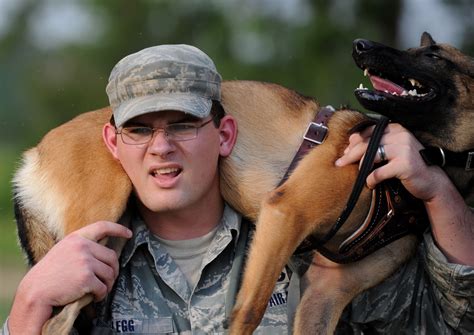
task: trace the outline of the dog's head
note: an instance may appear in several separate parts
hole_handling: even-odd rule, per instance
[[[425,32],[421,37],[421,46],[402,51],[374,42],[362,39],[358,39],[353,42],[353,57],[356,63],[369,77],[374,89],[370,90],[362,87],[356,89],[355,94],[360,103],[367,109],[384,115],[410,129],[425,144],[441,146],[454,151],[461,151],[474,147],[474,134],[472,130],[474,114],[474,59],[464,54],[452,46],[444,44],[437,44],[429,34]]]

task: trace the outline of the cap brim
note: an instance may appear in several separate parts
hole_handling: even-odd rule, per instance
[[[148,113],[169,110],[175,110],[190,114],[199,118],[203,118],[209,116],[212,105],[212,100],[208,98],[203,97],[187,93],[167,93],[165,94],[159,94],[135,98],[127,101],[123,103],[113,112],[116,126],[119,127],[132,118]]]

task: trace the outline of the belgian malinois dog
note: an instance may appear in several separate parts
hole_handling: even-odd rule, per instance
[[[258,326],[280,272],[300,244],[309,236],[322,237],[329,231],[345,206],[358,172],[357,164],[338,169],[334,163],[347,145],[350,132],[370,120],[365,114],[345,109],[337,110],[319,129],[327,127],[327,135],[301,159],[286,181],[281,182],[311,123],[323,110],[315,100],[275,84],[245,81],[227,81],[222,84],[222,104],[226,112],[236,118],[239,126],[239,135],[232,155],[221,162],[221,190],[226,201],[243,214],[256,222],[256,230],[251,245],[241,287],[235,304],[230,333],[235,334],[250,334]],[[123,214],[132,188],[129,179],[107,150],[101,139],[101,129],[111,116],[110,108],[83,114],[48,133],[38,145],[24,153],[23,162],[14,179],[15,205],[20,241],[33,265],[61,238],[84,225],[100,220],[117,221]],[[354,41],[354,57],[358,65],[370,75],[375,91],[360,89],[355,93],[366,108],[386,114],[410,129],[428,146],[440,147],[446,152],[462,152],[474,147],[474,137],[471,130],[474,105],[472,97],[474,61],[452,47],[436,43],[425,32],[420,48],[399,51],[365,40]],[[356,295],[382,281],[411,256],[416,244],[415,236],[407,235],[355,262],[342,265],[334,263],[316,252],[305,275],[306,287],[296,316],[295,334],[333,333],[343,309]],[[326,245],[325,249],[336,254],[366,219],[375,193],[364,187],[352,213],[345,224]],[[69,305],[46,325],[42,332],[50,334],[67,333],[80,309],[93,299],[89,295],[75,303]],[[472,199],[473,173],[465,168],[445,167],[467,199]],[[397,81],[400,74],[408,79],[407,83]]]

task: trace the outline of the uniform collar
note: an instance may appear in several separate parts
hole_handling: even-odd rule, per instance
[[[128,241],[123,250],[120,260],[121,267],[125,267],[140,246],[144,244],[150,245],[150,232],[145,223],[136,210],[135,210],[132,216],[130,229],[134,232],[132,238]],[[241,215],[226,203],[225,205],[223,215],[221,219],[220,226],[216,233],[215,239],[217,239],[217,245],[221,245],[223,243],[227,243],[230,238],[236,243],[240,231]]]

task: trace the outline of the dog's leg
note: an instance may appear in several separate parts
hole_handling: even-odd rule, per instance
[[[337,324],[344,309],[358,294],[378,284],[389,276],[413,255],[417,242],[415,236],[408,236],[390,244],[357,262],[343,265],[331,262],[318,253],[314,255],[313,263],[303,277],[304,292],[295,317],[294,334],[334,334]]]
[[[271,206],[273,196],[278,197],[278,188],[272,194],[261,212],[248,257],[249,261],[245,270],[243,281],[233,310],[230,334],[238,335],[251,334],[260,322],[266,308],[274,286],[286,262],[300,243],[311,231],[311,224],[299,224],[298,218],[294,216],[294,212],[288,211],[283,212],[279,206]]]
[[[241,288],[239,292],[232,317],[231,334],[250,334],[258,325],[263,315],[275,284],[281,271],[299,244],[309,235],[315,233],[321,235],[328,231],[329,227],[335,222],[346,202],[345,198],[340,194],[348,194],[351,188],[357,172],[357,164],[338,169],[334,164],[335,157],[339,157],[346,143],[345,137],[337,136],[338,132],[333,132],[328,137],[324,146],[320,146],[314,149],[303,159],[287,181],[268,195],[262,204],[253,240],[251,246]],[[368,201],[367,192],[361,196],[363,205]]]
[[[93,294],[87,294],[81,298],[67,305],[56,315],[47,321],[44,325],[42,329],[42,335],[68,335],[73,327],[74,323],[78,316],[82,308],[86,306],[93,301]]]
[[[79,315],[82,308],[83,308],[93,301],[94,298],[92,294],[87,294],[77,300],[65,305],[61,311],[46,322],[42,329],[42,335],[68,335],[73,327],[75,321]],[[121,252],[127,241],[126,239],[113,237],[107,237],[100,240],[99,243],[113,249],[119,256]],[[118,222],[127,227],[128,227],[130,218],[128,211],[122,217]]]

